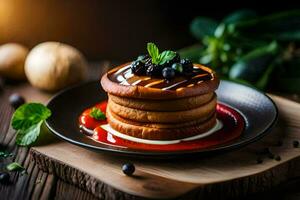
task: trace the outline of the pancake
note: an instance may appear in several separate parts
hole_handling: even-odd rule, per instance
[[[154,124],[150,125],[146,123],[140,123],[123,118],[113,113],[109,106],[106,111],[106,114],[108,122],[112,128],[124,134],[139,138],[145,139],[156,140],[171,140],[184,138],[193,136],[198,135],[207,131],[213,127],[216,123],[216,114],[214,113],[207,119],[198,123],[199,124],[190,125],[186,124],[181,127],[175,126],[172,128],[162,128],[157,125],[160,128],[150,127]]]
[[[126,107],[132,108],[140,110],[157,111],[179,111],[188,110],[199,107],[200,106],[210,101],[215,95],[215,93],[211,92],[211,93],[190,97],[171,100],[155,100],[131,98],[125,97],[121,97],[110,94],[108,94],[109,99],[115,103],[120,105]]]
[[[157,100],[183,98],[201,95],[214,92],[217,88],[219,84],[219,80],[216,76],[214,71],[209,68],[199,64],[193,64],[193,76],[187,77],[180,75],[171,80],[167,80],[158,77],[140,76],[133,74],[130,66],[130,62],[120,66],[109,71],[109,72],[102,76],[101,83],[102,86],[105,91],[110,94],[121,97],[137,98],[148,99],[159,99]]]
[[[108,106],[111,110],[112,112],[116,113],[121,117],[127,119],[129,119],[135,121],[149,123],[178,123],[185,122],[205,117],[214,111],[215,111],[216,106],[217,102],[216,97],[215,97],[207,103],[196,108],[188,110],[180,111],[172,111],[174,112],[164,111],[161,112],[157,111],[150,111],[140,110],[132,108],[122,106],[116,103],[110,99],[108,101]]]

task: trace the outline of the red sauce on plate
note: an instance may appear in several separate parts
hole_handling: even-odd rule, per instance
[[[85,110],[79,117],[79,123],[82,132],[92,139],[98,142],[103,144],[121,148],[127,148],[140,150],[147,151],[173,151],[196,150],[203,149],[218,145],[224,144],[232,140],[237,138],[241,135],[245,125],[244,119],[238,112],[231,108],[223,104],[218,103],[217,108],[217,118],[223,123],[223,127],[219,130],[209,136],[204,138],[191,141],[183,141],[179,143],[175,144],[160,145],[148,144],[139,143],[122,139],[111,134],[106,131],[99,126],[108,122],[105,120],[96,120],[89,115],[92,108],[95,107],[99,109],[104,113],[106,109],[107,102],[105,101]],[[90,134],[85,131],[84,132],[84,128],[88,129],[94,132],[94,134]]]

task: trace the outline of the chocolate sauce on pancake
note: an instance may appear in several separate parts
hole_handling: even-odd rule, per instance
[[[130,68],[130,64],[127,64],[112,70],[108,72],[108,78],[112,81],[121,84],[121,85],[134,86],[136,85],[151,88],[155,88],[165,90],[178,90],[182,89],[186,87],[192,87],[205,81],[214,79],[214,74],[210,71],[206,71],[206,68],[199,66],[194,65],[193,71],[189,77],[181,75],[177,75],[171,80],[167,80],[159,77],[141,76],[135,75]]]

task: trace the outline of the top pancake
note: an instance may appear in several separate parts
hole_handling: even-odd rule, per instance
[[[130,63],[126,63],[109,71],[109,72],[103,75],[101,80],[101,84],[104,90],[109,93],[117,96],[133,98],[152,99],[174,99],[195,96],[201,95],[213,92],[216,90],[219,84],[219,80],[216,76],[214,71],[209,68],[199,64],[194,64],[193,76],[189,77],[180,76],[176,75],[174,79],[168,81],[162,78],[146,76],[140,76],[133,74],[130,68]]]

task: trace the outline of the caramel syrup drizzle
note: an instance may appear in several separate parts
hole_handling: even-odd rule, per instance
[[[180,90],[186,87],[192,87],[198,84],[202,83],[206,80],[212,80],[215,78],[214,77],[213,73],[208,72],[198,67],[194,67],[194,71],[195,75],[192,77],[188,79],[186,77],[180,76],[176,77],[172,80],[168,81],[167,80],[153,77],[145,76],[138,76],[133,74],[130,68],[130,64],[115,70],[110,71],[108,75],[109,79],[122,85],[128,85],[126,86],[135,85],[142,86],[150,88],[156,88],[164,90]]]

